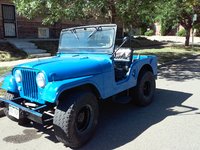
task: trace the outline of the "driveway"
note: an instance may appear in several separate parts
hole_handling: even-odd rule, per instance
[[[154,98],[154,102],[149,106],[140,108],[130,104],[118,104],[110,102],[107,102],[101,105],[101,111],[100,122],[96,133],[90,142],[81,149],[92,150],[101,150],[118,149],[122,150],[126,149],[143,150],[188,150],[199,150],[200,144],[199,140],[200,138],[200,104],[199,100],[200,94],[199,90],[200,80],[200,56],[195,59],[189,59],[183,62],[160,68],[159,75],[157,82],[157,89]],[[33,150],[45,149],[52,150],[56,149],[63,150],[69,149],[58,143],[53,133],[51,127],[45,128],[36,124],[26,127],[22,127],[11,121],[8,118],[4,117],[0,119],[0,145],[5,150],[10,150],[17,149],[24,150],[26,149]]]

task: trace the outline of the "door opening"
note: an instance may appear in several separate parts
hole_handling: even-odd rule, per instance
[[[16,21],[15,10],[15,6],[13,5],[2,4],[2,11],[3,23],[4,33],[4,37],[16,37]]]

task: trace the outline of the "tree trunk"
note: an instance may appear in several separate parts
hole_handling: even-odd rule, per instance
[[[191,28],[185,28],[186,32],[186,35],[185,46],[189,46],[190,34]]]
[[[116,15],[116,10],[114,2],[114,0],[111,0],[109,1],[110,5],[109,7],[111,12],[111,17],[110,15],[111,19],[111,21],[110,19],[111,23],[116,23],[116,19],[115,21]]]

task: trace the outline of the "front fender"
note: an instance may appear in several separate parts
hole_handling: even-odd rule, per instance
[[[11,75],[9,75],[5,77],[3,84],[1,88],[7,91],[9,91],[13,93],[18,93],[17,84],[13,76]]]
[[[86,77],[82,77],[70,79],[59,81],[52,82],[48,84],[47,85],[41,94],[41,99],[45,100],[46,101],[51,103],[55,103],[57,100],[59,96],[63,91],[73,88],[83,85],[87,84],[91,84],[95,86],[96,87],[100,87],[96,85],[98,84],[96,83],[92,80],[90,79],[94,77],[92,76],[84,76]],[[100,90],[97,88],[100,92],[102,90]]]

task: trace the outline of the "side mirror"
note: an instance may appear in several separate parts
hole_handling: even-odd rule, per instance
[[[129,37],[125,36],[123,39],[123,43],[129,40]]]
[[[118,50],[130,39],[129,37],[125,36],[123,39],[123,41],[119,47],[112,53],[112,56],[115,55]]]

